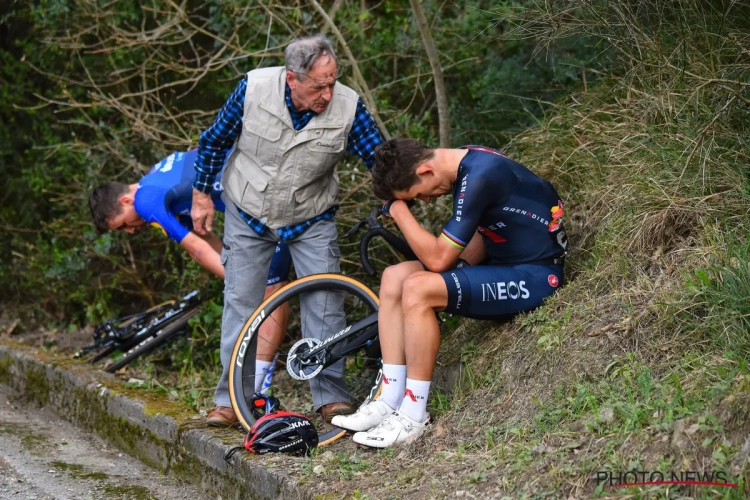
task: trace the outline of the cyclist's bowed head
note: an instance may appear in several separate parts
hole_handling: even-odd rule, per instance
[[[372,171],[374,192],[379,198],[392,201],[386,203],[388,215],[393,217],[415,253],[427,269],[434,272],[441,272],[450,268],[457,260],[467,245],[459,248],[450,242],[433,236],[418,223],[411,213],[405,201],[417,199],[429,203],[431,199],[452,193],[457,177],[459,164],[468,151],[456,149],[433,149],[413,139],[396,138],[381,144],[376,151],[376,164]]]
[[[444,149],[438,150],[429,147],[415,140],[397,138],[382,144],[376,152],[376,161],[379,168],[373,168],[373,187],[377,197],[387,200],[393,199],[404,200],[418,199],[428,203],[432,198],[450,194],[457,175],[457,169],[448,160],[459,159],[465,155],[466,151]]]
[[[129,185],[117,182],[110,182],[101,185],[94,190],[89,199],[89,207],[96,227],[99,232],[114,231],[122,231],[132,234],[146,225],[145,220],[135,211],[135,194],[139,185],[135,184]]]
[[[399,263],[386,269],[381,280],[378,328],[383,360],[381,396],[364,404],[354,415],[334,417],[332,424],[356,432],[352,440],[359,444],[380,448],[415,440],[425,431],[430,420],[426,408],[430,385],[440,344],[440,331],[435,311],[480,319],[495,319],[536,308],[564,281],[563,268],[566,240],[562,226],[562,203],[552,184],[495,150],[477,145],[456,149],[431,148],[413,139],[392,139],[380,145],[375,152],[376,163],[372,170],[374,194],[386,201],[382,214],[393,218],[419,260]],[[418,199],[425,202],[449,194],[453,194],[453,214],[438,237],[421,226],[411,213],[407,201]]]

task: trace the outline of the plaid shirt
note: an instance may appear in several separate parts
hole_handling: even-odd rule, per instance
[[[235,90],[223,106],[214,122],[199,138],[198,156],[195,163],[196,177],[193,185],[198,190],[204,193],[210,192],[215,178],[224,166],[229,152],[234,145],[241,132],[247,82],[247,78],[242,78]],[[359,98],[353,123],[347,139],[347,151],[360,157],[369,170],[374,165],[374,151],[376,146],[383,142],[383,137],[361,98]],[[339,206],[334,206],[325,212],[307,221],[291,226],[279,228],[278,233],[281,241],[288,241],[300,235],[313,224],[321,220],[331,219],[335,214]],[[285,89],[285,100],[295,130],[302,130],[317,113],[311,110],[303,112],[297,111],[293,105],[288,84]],[[252,229],[262,235],[268,230],[268,226],[259,220],[242,211],[238,206],[239,213]]]

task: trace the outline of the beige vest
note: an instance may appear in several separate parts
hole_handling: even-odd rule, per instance
[[[325,111],[313,117],[301,131],[295,131],[285,100],[286,69],[281,66],[254,70],[247,74],[247,87],[244,106],[243,127],[235,148],[227,163],[222,183],[230,199],[244,211],[274,229],[306,221],[324,212],[338,203],[339,180],[334,166],[346,151],[347,138],[355,116],[358,97],[355,91],[339,83],[335,85],[331,102]]]

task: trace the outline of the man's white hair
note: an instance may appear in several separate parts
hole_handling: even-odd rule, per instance
[[[320,56],[327,55],[334,59],[337,69],[339,68],[339,61],[334,49],[333,44],[323,33],[313,35],[299,38],[290,43],[285,50],[285,66],[287,70],[295,73],[302,81]]]

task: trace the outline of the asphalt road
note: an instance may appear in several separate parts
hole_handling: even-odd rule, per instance
[[[87,499],[123,499],[134,500],[159,499],[184,499],[199,500],[208,498],[199,490],[191,485],[179,483],[121,452],[96,436],[82,431],[48,410],[25,405],[18,401],[9,400],[6,388],[0,384],[0,499],[28,500]]]

